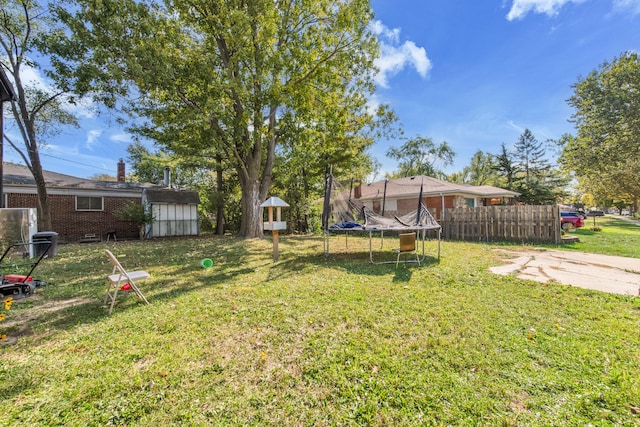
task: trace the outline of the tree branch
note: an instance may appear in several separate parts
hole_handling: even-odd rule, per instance
[[[21,149],[17,147],[15,143],[5,134],[3,136],[5,141],[7,141],[12,148],[18,152],[18,153],[22,158],[29,170],[32,171],[31,163],[27,157]]]

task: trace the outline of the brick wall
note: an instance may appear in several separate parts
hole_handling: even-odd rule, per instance
[[[104,211],[76,211],[75,196],[71,195],[49,195],[52,219],[52,230],[38,230],[42,231],[52,231],[57,232],[61,241],[70,242],[78,242],[86,233],[94,233],[104,240],[108,231],[115,230],[118,238],[139,238],[138,228],[132,223],[118,220],[112,213],[123,208],[129,200],[140,202],[139,198],[104,197]],[[37,207],[37,194],[13,194],[9,193],[7,197],[7,208],[32,208]]]
[[[442,206],[442,198],[439,196],[435,196],[431,197],[423,197],[423,202],[432,214],[435,212],[434,218],[440,221]],[[403,215],[416,210],[417,208],[417,196],[416,198],[406,199],[398,199],[397,204],[398,210],[396,215]],[[445,209],[455,207],[455,196],[444,196],[444,205]]]

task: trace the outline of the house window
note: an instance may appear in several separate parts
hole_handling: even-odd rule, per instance
[[[76,196],[76,210],[91,211],[103,211],[103,197],[90,197]]]
[[[469,208],[474,208],[475,206],[475,199],[473,198],[465,198],[465,206]]]

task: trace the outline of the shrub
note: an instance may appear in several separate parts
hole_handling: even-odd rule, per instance
[[[139,229],[141,241],[145,235],[145,225],[150,223],[154,220],[152,213],[146,210],[144,206],[134,201],[129,201],[123,208],[115,212],[114,214],[119,220],[133,222]]]

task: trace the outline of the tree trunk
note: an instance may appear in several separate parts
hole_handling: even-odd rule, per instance
[[[246,238],[263,238],[263,224],[261,204],[264,200],[270,189],[275,156],[276,137],[275,132],[277,107],[273,104],[270,109],[269,120],[269,136],[266,141],[266,148],[262,139],[258,138],[254,141],[253,146],[238,169],[239,181],[242,191],[240,236]],[[253,128],[259,128],[261,118],[258,114]]]
[[[52,223],[50,211],[49,200],[47,192],[46,185],[39,157],[36,151],[35,155],[30,156],[31,158],[31,170],[36,184],[38,201],[38,229],[41,231],[52,231]]]
[[[216,157],[216,176],[217,180],[216,184],[217,188],[216,215],[216,235],[224,235],[224,208],[223,185],[223,181],[222,158],[219,154]]]
[[[244,179],[240,179],[240,183],[242,192],[241,209],[242,218],[241,219],[240,236],[246,238],[260,238],[263,236],[261,212],[260,204],[262,203],[259,187],[260,189],[259,180],[252,180],[246,183]]]

